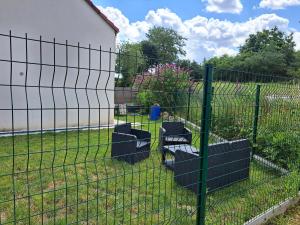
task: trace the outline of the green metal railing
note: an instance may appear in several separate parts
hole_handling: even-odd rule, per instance
[[[199,159],[200,165],[200,169],[199,176],[200,186],[199,184],[197,207],[198,208],[197,215],[197,224],[205,224],[205,216],[206,194],[206,186],[208,166],[208,146],[210,129],[209,127],[211,119],[210,120],[211,113],[211,109],[212,87],[212,71],[213,69],[211,65],[207,65],[205,69],[204,85],[203,92],[202,115],[201,123],[200,140],[200,155],[199,153],[200,161]]]
[[[256,87],[255,105],[254,115],[253,124],[253,140],[252,140],[254,145],[256,145],[257,141],[257,137],[258,123],[259,115],[260,99],[260,87],[262,86],[258,85]],[[254,150],[253,153],[255,153]]]

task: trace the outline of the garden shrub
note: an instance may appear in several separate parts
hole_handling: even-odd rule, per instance
[[[165,65],[157,68],[157,72],[143,79],[143,83],[139,85],[141,87],[138,95],[137,96],[137,101],[141,104],[147,108],[154,104],[159,104],[162,108],[163,111],[167,111],[172,114],[174,114],[176,110],[180,108],[180,106],[186,106],[187,96],[188,89],[190,84],[189,81],[189,72],[180,68],[175,65]]]
[[[218,113],[212,113],[212,126],[211,128],[212,132],[223,138],[230,140],[242,138],[246,138],[250,136],[252,131],[252,128],[248,121],[243,118],[242,115],[235,112],[235,108],[234,108],[229,107],[221,111],[218,111]]]
[[[143,113],[149,113],[150,108],[154,103],[155,105],[153,93],[151,91],[147,90],[144,90],[140,92],[137,95],[137,100],[140,105],[142,105],[143,109]]]
[[[300,152],[299,148],[300,146],[299,142],[300,138],[300,132],[292,131],[294,132],[282,131],[274,131],[266,129],[262,134],[260,134],[257,140],[258,148],[257,147],[258,152],[264,157],[268,159],[276,164],[285,168],[291,168],[297,166],[300,170]]]

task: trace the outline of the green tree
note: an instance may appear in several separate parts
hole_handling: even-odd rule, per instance
[[[173,63],[177,58],[178,60],[178,55],[185,55],[186,53],[184,50],[185,42],[186,38],[185,38],[180,35],[175,31],[173,29],[161,27],[155,27],[150,29],[146,35],[147,38],[150,43],[156,46],[158,52],[159,62],[160,64]]]
[[[232,68],[235,66],[235,62],[237,58],[238,57],[233,56],[229,56],[225,54],[226,55],[224,55],[220,57],[214,57],[206,61],[206,63],[211,64],[216,67],[221,68],[227,69]]]
[[[229,69],[237,68],[236,65],[238,60],[238,56],[229,56],[225,54],[226,55],[224,55],[220,57],[214,57],[206,61],[207,64],[210,64],[217,68],[214,72],[214,80],[225,80],[236,79],[229,74],[226,74],[226,71],[223,71],[223,69],[230,71]]]
[[[141,46],[141,50],[146,61],[147,67],[148,68],[159,63],[159,58],[157,46],[150,42],[151,41],[143,40],[145,41],[140,42]]]
[[[252,71],[257,73],[268,74],[281,75],[279,76],[287,75],[287,64],[285,59],[285,55],[281,52],[279,52],[271,45],[258,52],[254,53],[252,53],[244,54],[240,56],[236,57],[238,59],[235,64],[234,66],[240,70],[245,71]]]
[[[145,69],[146,63],[143,56],[141,49],[141,44],[139,43],[133,43],[126,42],[122,43],[119,49],[119,54],[117,54],[116,65],[116,70],[118,73],[116,82],[116,86],[124,86],[122,87],[130,86],[132,83],[135,75]]]
[[[258,53],[262,51],[264,51],[268,48],[272,47],[272,51],[283,55],[286,63],[288,65],[292,64],[295,58],[294,56],[295,50],[294,51],[295,43],[293,39],[293,33],[289,34],[287,34],[281,31],[276,27],[273,28],[269,30],[266,29],[262,31],[255,34],[251,34],[247,40],[246,40],[245,44],[240,47],[240,52],[241,54],[248,53]]]
[[[187,59],[181,59],[177,61],[177,65],[189,71],[190,77],[191,79],[198,80],[202,78],[203,76],[203,67],[195,61],[191,61]]]
[[[300,77],[300,51],[297,51],[295,54],[295,59],[294,61],[289,68],[288,73],[292,76]]]
[[[255,73],[274,74],[278,79],[278,76],[283,76],[299,74],[298,70],[300,63],[297,65],[297,55],[294,50],[295,44],[293,38],[293,34],[287,34],[281,31],[276,27],[269,30],[264,30],[255,34],[251,34],[247,40],[246,38],[245,44],[240,47],[239,55],[231,56],[226,55],[219,57],[213,57],[206,62],[209,63],[220,69],[232,69],[238,71],[247,71]],[[214,77],[214,79],[231,80],[237,79],[237,76],[241,76],[239,80],[242,81],[247,81],[255,79],[255,77],[248,76],[244,76],[240,73],[229,73],[227,77],[226,71],[216,70]]]

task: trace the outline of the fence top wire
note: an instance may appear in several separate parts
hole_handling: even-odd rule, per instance
[[[293,82],[295,83],[299,83],[299,78],[295,76],[285,76],[278,74],[273,74],[261,73],[250,71],[245,71],[232,68],[213,67],[214,71],[213,80],[216,81],[221,81],[238,82],[243,83],[247,82],[266,83],[289,83]]]
[[[134,61],[135,70],[130,72],[131,80],[131,87],[137,89],[150,89],[150,87],[155,80],[159,80],[162,85],[166,83],[161,75],[162,72],[168,68],[173,70],[177,76],[175,84],[180,84],[180,87],[193,92],[199,89],[199,83],[203,82],[201,77],[196,79],[189,77],[187,82],[179,75],[184,72],[189,74],[189,68],[180,68],[176,62],[166,65],[153,65],[150,73],[148,68],[137,60],[139,58],[151,60],[155,58],[142,56],[137,54],[130,54],[122,52],[121,50],[117,51],[113,51],[110,49],[103,49],[100,45],[96,48],[89,44],[88,46],[81,46],[80,43],[74,44],[69,43],[68,41],[62,42],[55,41],[55,37],[53,40],[44,40],[41,35],[40,38],[31,38],[26,34],[22,36],[0,33],[0,37],[2,37],[23,40],[25,47],[25,42],[33,42],[43,44],[49,44],[54,46],[60,46],[65,48],[65,51],[71,54],[69,48],[77,49],[78,51],[83,50],[90,52],[94,52],[99,54],[99,58],[104,58],[103,54],[111,55],[115,60],[116,64],[116,68],[108,68],[88,66],[75,65],[55,63],[54,59],[52,63],[26,60],[18,60],[7,58],[0,58],[0,62],[11,62],[25,64],[29,65],[44,66],[59,68],[64,68],[75,69],[98,72],[107,72],[116,73],[115,78],[115,86],[122,86],[122,76],[127,75],[120,72],[126,73],[126,71],[121,71],[124,66],[120,59],[125,58]],[[264,74],[227,68],[214,67],[213,82],[222,81],[243,83],[247,82],[262,83],[299,83],[299,78],[295,77],[270,74]],[[203,66],[201,70],[205,70]]]

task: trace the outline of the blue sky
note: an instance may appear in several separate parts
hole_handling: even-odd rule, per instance
[[[196,0],[92,0],[120,29],[120,33],[118,37],[118,41],[139,41],[145,38],[145,34],[150,27],[157,26],[171,27],[188,39],[186,49],[188,58],[198,61],[217,55],[227,54],[232,55],[236,54],[239,46],[242,44],[250,33],[254,33],[265,28],[270,28],[276,25],[286,32],[295,32],[295,40],[297,44],[297,49],[300,49],[300,0]]]

